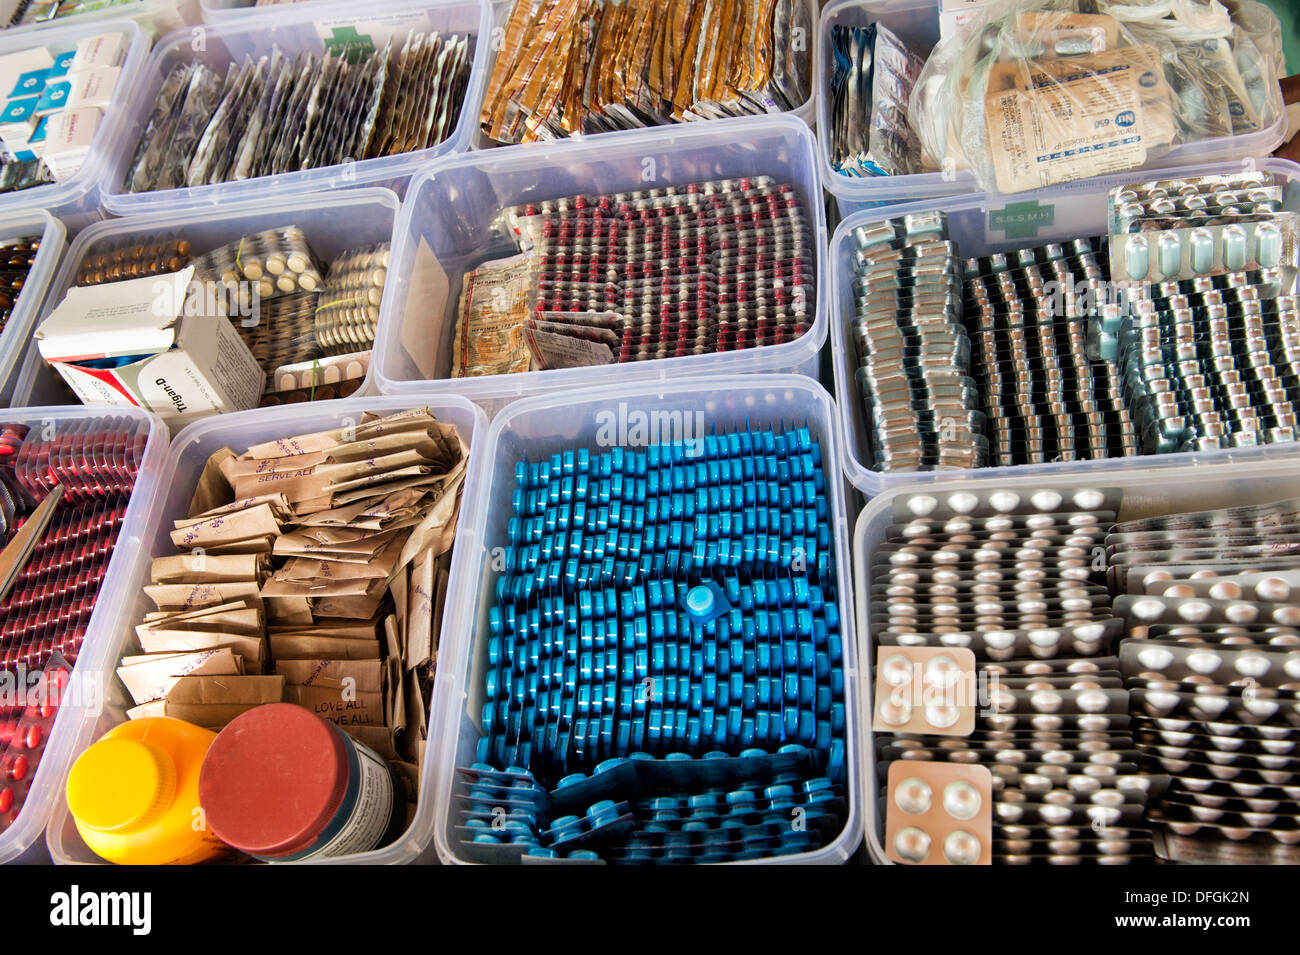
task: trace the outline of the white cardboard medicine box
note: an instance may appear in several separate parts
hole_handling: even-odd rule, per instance
[[[139,405],[158,414],[171,426],[208,414],[247,409],[258,405],[265,375],[228,318],[208,308],[205,295],[188,295],[193,267],[172,274],[73,289],[35,332],[40,355],[55,368],[86,405]]]

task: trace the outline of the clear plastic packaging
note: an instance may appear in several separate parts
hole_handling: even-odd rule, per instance
[[[105,174],[103,205],[114,214],[127,215],[172,211],[316,190],[345,188],[405,178],[428,159],[468,149],[476,128],[487,65],[491,52],[489,43],[479,42],[489,31],[490,15],[486,0],[404,0],[369,18],[353,4],[293,4],[278,8],[264,17],[201,28],[199,35],[180,30],[159,41],[143,68]],[[470,35],[470,77],[455,128],[442,142],[425,150],[263,177],[191,187],[136,193],[127,192],[124,181],[165,77],[178,65],[199,60],[223,74],[228,64],[246,57],[269,56],[276,45],[288,57],[303,51],[325,52],[325,39],[337,30],[355,28],[363,32],[369,27],[377,47],[391,34],[398,49],[410,30]]]
[[[560,388],[687,375],[713,375],[740,372],[794,372],[815,376],[825,332],[822,248],[818,245],[815,273],[819,280],[814,321],[809,331],[793,341],[740,351],[580,368],[451,380],[453,334],[464,275],[485,260],[517,252],[515,244],[496,227],[503,211],[517,204],[573,195],[645,189],[717,179],[766,174],[799,190],[814,244],[826,230],[811,133],[802,121],[784,115],[690,124],[649,134],[638,132],[611,134],[579,141],[509,147],[443,159],[412,180],[396,232],[375,350],[373,381],[384,394],[433,389],[471,396],[491,412],[516,398]]]
[[[1278,501],[1300,495],[1300,457],[1294,454],[1254,463],[1244,474],[1241,465],[1223,462],[1155,471],[1110,471],[1081,474],[1010,474],[972,481],[928,485],[925,491],[941,498],[944,492],[1001,489],[1022,493],[1085,488],[1119,492],[1118,516],[1121,521],[1151,515]],[[871,562],[873,552],[885,539],[889,526],[894,523],[893,506],[898,497],[916,488],[892,487],[870,501],[858,517],[853,537],[854,575],[859,657],[863,662],[862,713],[873,713],[870,676],[875,650],[867,624],[870,612]],[[878,864],[890,864],[883,847],[886,810],[879,797],[883,779],[880,773],[871,725],[865,725],[860,733],[865,839],[870,858]]]
[[[363,412],[389,413],[428,406],[440,421],[456,425],[471,450],[462,501],[462,517],[450,573],[443,632],[448,637],[442,648],[455,641],[453,626],[464,613],[458,602],[473,586],[464,576],[477,559],[477,535],[470,517],[478,511],[478,494],[486,464],[485,441],[486,418],[471,402],[454,395],[413,395],[400,398],[352,398],[301,406],[260,409],[209,419],[188,427],[178,435],[159,470],[158,492],[149,510],[147,522],[135,531],[138,574],[115,590],[121,607],[112,633],[98,645],[97,665],[91,669],[104,702],[102,715],[79,736],[66,758],[63,772],[88,744],[123,720],[130,701],[114,670],[134,638],[134,626],[153,606],[142,590],[152,557],[175,552],[170,535],[173,520],[187,513],[201,472],[210,454],[227,446],[241,450],[253,444],[285,436],[335,428],[359,421]],[[434,794],[438,779],[437,762],[430,756],[424,761],[416,816],[396,842],[376,851],[327,859],[330,864],[407,864],[419,860],[429,849],[435,823]],[[102,863],[81,838],[68,810],[61,776],[56,787],[46,790],[50,813],[46,840],[52,860],[57,864]],[[441,659],[431,714],[441,710],[438,698],[446,664]],[[431,751],[438,724],[430,734]]]
[[[60,220],[40,209],[14,212],[0,220],[0,239],[39,236],[41,245],[9,320],[0,336],[0,400],[11,403],[20,370],[47,291],[66,248],[66,229]]]
[[[149,38],[134,21],[122,19],[105,20],[92,18],[87,22],[78,21],[34,31],[0,31],[0,55],[42,46],[61,52],[75,49],[77,42],[87,37],[116,32],[128,37],[128,46],[109,107],[105,110],[93,137],[86,157],[77,172],[69,178],[26,189],[0,194],[0,211],[38,207],[64,218],[94,214],[99,203],[102,180],[123,140],[125,116],[139,103],[132,94],[136,78],[148,54]]]
[[[799,376],[727,376],[698,381],[646,382],[571,391],[515,402],[495,417],[480,456],[488,465],[481,477],[474,510],[462,510],[465,533],[476,535],[457,555],[470,554],[473,562],[465,569],[466,592],[455,617],[444,622],[457,639],[443,644],[439,664],[439,710],[435,711],[429,751],[438,768],[434,832],[438,855],[443,863],[469,863],[457,850],[451,801],[454,768],[475,763],[487,654],[489,614],[496,575],[493,569],[494,549],[508,541],[509,497],[515,487],[515,463],[523,458],[537,459],[565,449],[599,446],[598,433],[610,424],[609,416],[657,415],[682,421],[699,421],[705,432],[737,427],[759,428],[797,422],[808,426],[828,462],[836,456],[838,442],[830,396],[815,382]],[[856,795],[871,782],[863,778],[854,758],[859,737],[858,670],[855,642],[849,626],[848,522],[843,484],[827,471],[827,496],[831,511],[843,635],[849,811],[843,830],[832,843],[815,852],[762,860],[768,862],[838,864],[849,860],[861,841],[860,812]]]
[[[1141,469],[1161,469],[1182,464],[1225,461],[1260,463],[1287,454],[1287,445],[1267,445],[1256,448],[1167,454],[960,471],[884,472],[871,470],[870,448],[865,428],[867,423],[861,394],[854,378],[855,348],[848,331],[855,313],[852,286],[853,229],[882,220],[937,209],[947,214],[949,232],[964,258],[1107,233],[1107,193],[1113,187],[1142,180],[1233,173],[1248,168],[1269,172],[1287,184],[1300,181],[1300,166],[1285,160],[1268,159],[1145,172],[1129,172],[1079,181],[1011,197],[981,193],[896,205],[858,213],[842,221],[832,238],[829,253],[829,301],[833,364],[843,438],[843,464],[850,482],[871,497],[901,484],[1028,473],[1049,475],[1064,472],[1112,473]]]
[[[987,191],[1018,192],[1145,165],[1152,153],[1198,141],[1257,134],[1271,129],[1283,115],[1276,59],[1261,53],[1250,33],[1232,21],[1227,8],[1217,3],[1174,6],[1153,3],[1080,5],[1072,0],[1035,0],[991,4],[967,28],[936,46],[912,94],[911,122],[921,140],[923,154],[933,167],[951,160],[972,171],[979,186]]]
[[[42,321],[59,305],[87,259],[131,241],[158,236],[182,236],[192,243],[196,255],[264,230],[295,225],[303,230],[314,252],[327,262],[345,250],[364,244],[390,242],[401,205],[396,196],[387,189],[359,188],[338,194],[289,195],[269,201],[232,203],[210,212],[168,211],[107,220],[94,224],[77,235],[54,278],[48,281],[49,292],[39,313]],[[13,390],[15,404],[50,398],[50,389],[61,385],[58,375],[37,356],[34,366],[24,362]],[[372,393],[369,377],[360,393]],[[0,337],[0,356],[5,340]],[[26,347],[19,341],[15,350]]]
[[[823,186],[835,196],[842,217],[883,204],[970,193],[980,189],[973,174],[954,163],[940,163],[939,170],[904,176],[853,178],[838,174],[830,165],[830,98],[827,94],[832,60],[831,29],[836,25],[864,27],[874,22],[883,24],[919,55],[928,58],[939,40],[939,4],[934,0],[832,0],[823,10],[819,26],[816,78],[821,93],[817,98],[817,122]],[[1174,145],[1150,149],[1140,167],[1155,168],[1216,162],[1239,158],[1267,156],[1283,140],[1286,120],[1280,113],[1255,131],[1223,136],[1192,136]],[[1256,36],[1272,15],[1256,2],[1240,6],[1239,21]],[[1277,56],[1264,41],[1263,57],[1273,64]]]
[[[126,616],[130,610],[129,595],[140,589],[149,563],[141,547],[143,531],[153,505],[168,448],[168,435],[160,420],[136,408],[99,409],[75,407],[10,408],[5,414],[6,421],[28,425],[34,429],[82,424],[108,418],[126,419],[147,435],[131,498],[76,661],[74,672],[18,819],[0,835],[0,864],[18,861],[35,862],[44,858],[44,846],[39,843],[57,796],[61,798],[65,777],[73,759],[94,737],[101,676],[112,669],[115,648],[126,628]]]

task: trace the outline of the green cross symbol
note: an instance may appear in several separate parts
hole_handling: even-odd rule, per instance
[[[345,55],[350,63],[357,63],[365,56],[372,54],[376,50],[372,38],[367,34],[360,34],[354,26],[334,27],[331,37],[325,40],[327,51],[332,55]]]
[[[1003,231],[1008,239],[1022,239],[1035,237],[1041,227],[1051,226],[1054,221],[1054,204],[1043,205],[1036,200],[1008,204],[1002,210],[989,210],[988,227],[990,231]]]

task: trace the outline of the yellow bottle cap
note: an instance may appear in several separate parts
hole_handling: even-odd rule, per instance
[[[76,761],[68,777],[66,788],[69,807],[76,821],[91,829],[104,832],[120,832],[141,828],[156,819],[166,810],[175,793],[176,777],[174,763],[165,751],[143,740],[109,736],[90,746]]]

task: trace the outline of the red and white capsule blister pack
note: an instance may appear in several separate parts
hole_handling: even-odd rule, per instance
[[[951,763],[896,761],[890,764],[888,776],[885,845],[887,857],[896,863],[924,865],[990,865],[992,857],[992,775],[986,767]]]
[[[61,698],[69,683],[72,670],[60,654],[54,652],[34,688],[24,687],[24,695],[33,697],[23,711],[0,758],[0,833],[8,828],[18,817],[57,715]]]
[[[948,736],[968,736],[974,729],[978,694],[975,657],[970,649],[886,646],[878,648],[873,729],[877,732],[929,734]]]

